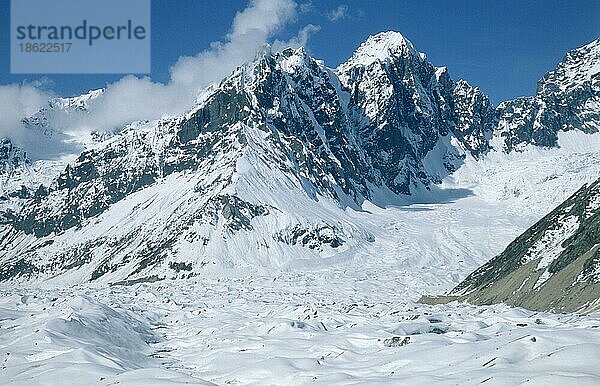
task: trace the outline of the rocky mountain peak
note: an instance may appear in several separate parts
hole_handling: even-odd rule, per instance
[[[387,62],[396,60],[402,57],[412,57],[421,60],[425,60],[425,55],[417,51],[411,42],[400,33],[393,31],[388,31],[369,36],[366,41],[361,44],[348,61],[340,66],[340,70],[353,66],[368,66],[375,62]]]
[[[454,129],[454,133],[461,141],[467,150],[471,152],[473,156],[478,157],[486,153],[490,148],[489,141],[492,136],[495,123],[494,111],[488,98],[478,87],[474,87],[465,80],[461,79],[454,85],[453,96],[455,109],[456,125]]]
[[[322,61],[316,59],[307,53],[304,47],[300,47],[298,48],[288,48],[279,53],[275,54],[274,58],[284,72],[293,76],[297,76],[311,72],[321,73],[325,67]]]
[[[72,109],[87,109],[89,102],[94,100],[99,97],[104,93],[105,89],[101,88],[102,89],[97,89],[88,91],[88,92],[78,96],[62,98],[56,98],[52,99],[49,103],[49,108],[59,108],[67,110]]]
[[[515,150],[519,151],[531,144],[544,147],[555,147],[558,143],[558,133],[573,130],[578,130],[588,134],[600,131],[600,40],[597,40],[569,52],[556,68],[545,75],[538,83],[536,94],[532,97],[520,98],[500,104],[496,111],[498,123],[494,133],[496,147],[500,146],[502,151],[509,152]]]
[[[10,140],[6,138],[2,138],[0,141],[0,175],[12,172],[13,169],[23,164],[30,162],[24,150],[14,145]]]
[[[581,47],[569,51],[555,69],[547,73],[538,83],[537,93],[558,92],[570,92],[582,87],[591,86],[597,90],[600,89],[600,39],[597,39]]]
[[[41,133],[47,136],[52,136],[60,132],[60,128],[56,126],[56,117],[60,114],[71,114],[85,111],[89,108],[89,103],[99,97],[104,93],[104,89],[95,89],[81,95],[72,97],[59,97],[49,100],[47,106],[42,107],[38,112],[31,116],[24,118],[22,122],[27,129]]]

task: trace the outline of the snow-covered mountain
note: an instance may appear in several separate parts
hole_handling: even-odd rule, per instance
[[[467,117],[480,114],[476,109],[483,107],[476,102],[471,103],[469,94],[477,92],[463,82],[457,88],[462,88],[464,97],[454,99],[454,85],[445,67],[437,68],[428,62],[425,55],[418,52],[408,40],[397,32],[386,32],[371,37],[359,47],[349,60],[338,67],[336,71],[343,87],[350,94],[349,109],[354,110],[355,127],[357,138],[378,176],[386,186],[396,193],[410,194],[418,186],[436,183],[459,166],[463,155],[460,146],[451,143],[452,137],[467,142],[479,142],[471,138],[476,129],[468,129]],[[456,127],[459,135],[453,135]],[[481,150],[475,145],[474,151]],[[456,116],[461,115],[462,121]]]
[[[449,296],[478,304],[504,303],[515,306],[521,306],[529,309],[545,311],[549,310],[561,312],[594,311],[600,308],[600,178],[593,183],[585,186],[516,239],[499,255],[475,271],[450,292]]]
[[[65,134],[61,127],[58,117],[66,115],[87,113],[89,102],[100,96],[104,90],[98,89],[76,97],[68,98],[53,98],[35,114],[22,120],[22,130],[18,143],[6,137],[0,140],[0,211],[8,209],[17,210],[26,202],[41,185],[48,185],[68,164],[76,159],[77,153],[84,149],[87,141]]]
[[[58,165],[50,178],[25,189],[16,206],[10,192],[0,215],[0,280],[7,280],[37,277],[72,282],[126,282],[185,277],[240,268],[252,270],[279,269],[303,262],[352,256],[371,245],[375,238],[368,220],[357,222],[353,216],[368,201],[382,207],[401,202],[408,196],[436,196],[436,185],[458,169],[466,159],[480,160],[500,142],[508,153],[516,148],[511,136],[521,132],[522,115],[507,116],[509,102],[494,111],[484,93],[464,81],[453,82],[445,67],[436,68],[399,33],[387,32],[371,36],[346,62],[333,71],[301,49],[287,49],[279,53],[261,52],[253,62],[243,65],[219,84],[211,87],[188,113],[180,117],[130,124],[115,135],[88,146],[64,167]],[[552,127],[553,133],[570,129],[592,132],[597,125],[598,93],[593,74],[584,79],[572,72],[592,71],[597,60],[597,41],[569,55],[542,84],[561,84],[563,77],[582,86],[546,87],[537,94],[559,100],[567,93],[579,96],[578,126]],[[520,142],[549,147],[557,144],[518,135]]]
[[[65,139],[65,134],[61,126],[61,122],[59,116],[63,115],[80,114],[85,114],[88,108],[90,102],[102,95],[104,91],[103,89],[96,89],[88,92],[79,96],[66,98],[57,97],[49,100],[47,105],[43,107],[36,113],[29,117],[23,117],[22,122],[24,132],[21,136],[25,143],[21,144],[17,144],[13,142],[8,138],[1,139],[8,149],[9,142],[13,150],[11,154],[7,153],[3,153],[0,159],[0,175],[10,174],[18,172],[19,166],[26,164],[31,164],[37,160],[47,160],[50,156],[38,147],[42,147],[51,145],[55,147],[60,146],[60,141]],[[27,143],[28,140],[34,139],[34,143]]]
[[[56,127],[56,116],[61,113],[66,114],[73,114],[87,111],[90,102],[101,96],[104,92],[104,89],[96,89],[75,97],[63,98],[59,97],[51,99],[48,103],[48,105],[43,107],[34,115],[23,119],[23,123],[26,129],[40,132],[47,136],[57,135],[61,132],[60,127]]]
[[[535,96],[520,98],[500,104],[496,111],[498,122],[494,135],[497,139],[495,143],[506,151],[518,149],[530,144],[547,147],[556,146],[558,131],[579,130],[586,133],[594,133],[600,131],[600,39],[596,39],[588,44],[568,52],[555,69],[549,72],[539,80]]]

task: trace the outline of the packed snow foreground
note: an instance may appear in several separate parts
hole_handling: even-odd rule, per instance
[[[114,133],[96,134],[80,142],[84,150],[58,159],[30,159],[31,154],[6,139],[0,145],[0,383],[29,384],[434,384],[589,384],[600,383],[600,314],[552,314],[499,305],[476,306],[463,303],[427,305],[418,302],[421,296],[447,293],[480,266],[502,253],[507,245],[586,184],[592,184],[600,175],[600,104],[598,70],[600,39],[569,53],[560,65],[541,79],[535,96],[508,101],[493,109],[483,92],[464,81],[453,82],[445,67],[435,67],[399,33],[387,32],[368,38],[348,61],[333,71],[301,49],[262,54],[207,91],[187,115],[150,122],[136,122]],[[59,108],[78,115],[103,92],[57,102],[26,121],[29,129],[54,138],[62,136],[50,125]],[[546,232],[540,249],[555,257],[561,250]]]
[[[196,282],[172,281],[97,289],[77,288],[55,290],[13,289],[4,291],[0,305],[0,335],[2,383],[26,385],[37,384],[159,385],[164,384],[254,384],[478,384],[487,380],[492,384],[553,384],[586,385],[599,383],[597,359],[600,355],[598,340],[600,317],[539,313],[499,306],[476,307],[464,304],[425,306],[412,302],[402,289],[402,281],[391,275],[363,271],[357,266],[358,272],[331,272],[287,273],[272,277],[209,279]]]

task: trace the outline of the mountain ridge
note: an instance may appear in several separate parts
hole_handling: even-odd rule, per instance
[[[198,274],[207,264],[277,266],[295,256],[331,256],[371,241],[373,236],[346,218],[345,209],[359,210],[367,199],[383,207],[398,197],[426,191],[459,168],[466,157],[481,158],[498,143],[510,143],[506,151],[519,150],[511,144],[533,143],[538,146],[556,146],[554,142],[537,141],[536,132],[516,118],[517,125],[503,114],[506,129],[498,135],[493,131],[498,114],[481,91],[464,81],[453,82],[446,68],[433,66],[401,34],[390,32],[371,36],[347,62],[333,71],[301,49],[286,49],[279,53],[263,52],[252,62],[239,67],[228,77],[210,89],[186,115],[156,121],[133,123],[113,136],[87,148],[46,184],[27,189],[22,198],[11,196],[9,208],[0,211],[0,260],[5,264],[0,279],[51,277],[67,272],[77,272],[77,280],[108,281],[138,280],[159,274],[165,277]],[[584,81],[583,106],[598,93]],[[577,119],[594,122],[594,105],[591,114],[574,113]],[[543,139],[570,127],[555,125]],[[531,109],[522,120],[529,125]],[[191,271],[174,269],[190,265]],[[377,56],[370,51],[377,46]]]

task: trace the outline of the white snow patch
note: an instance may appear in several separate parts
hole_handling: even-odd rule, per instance
[[[600,382],[600,372],[595,361],[600,355],[597,326],[600,322],[600,315],[581,316],[540,313],[501,306],[478,307],[464,304],[426,306],[407,301],[392,274],[375,277],[357,271],[349,281],[340,271],[281,274],[271,276],[250,276],[238,279],[216,278],[94,289],[76,288],[56,290],[1,288],[0,304],[0,357],[3,383],[19,385],[58,381],[75,385],[205,384],[209,381],[215,384],[419,384],[481,382],[488,380],[494,384],[516,384],[526,380],[539,384],[595,384]]]

